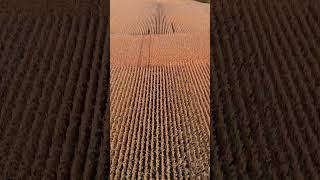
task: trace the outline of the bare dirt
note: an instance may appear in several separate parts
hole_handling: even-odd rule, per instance
[[[75,2],[66,0],[30,1],[15,0],[11,1],[1,0],[0,5],[0,124],[0,179],[108,179],[108,157],[109,151],[108,128],[106,108],[108,83],[109,51],[108,20],[101,8],[105,5],[98,2],[80,1]]]
[[[39,16],[40,15],[46,15],[54,13],[59,14],[59,15],[64,14],[82,16],[109,16],[109,1],[103,0],[0,0],[0,8],[1,12],[11,13],[15,14],[20,13],[31,15],[30,14]]]
[[[227,1],[218,0],[212,2],[212,16],[211,21],[213,49],[212,54],[211,105],[212,109],[211,134],[211,178],[217,179],[320,179],[320,174],[320,120],[320,12],[320,6],[319,1],[282,0],[284,1],[266,0],[255,1],[249,0]]]
[[[210,75],[209,71],[210,45],[209,20],[210,16],[209,5],[193,1],[183,0],[137,0],[133,1],[127,0],[118,1],[112,0],[111,5],[110,23],[111,27],[110,32],[111,78],[110,82],[111,122],[111,160],[110,179],[119,179],[123,178],[134,179],[156,179],[196,178],[209,179],[209,122],[210,118],[209,95],[209,83]]]

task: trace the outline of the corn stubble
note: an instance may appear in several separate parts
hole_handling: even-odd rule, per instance
[[[111,62],[110,99],[111,105],[110,111],[111,117],[111,160],[110,179],[119,179],[123,178],[134,179],[159,179],[196,178],[209,179],[209,121],[210,117],[209,96],[209,81],[210,77],[209,66],[210,49],[209,22],[209,5],[191,1],[160,1],[140,0],[133,3],[129,1],[111,1],[110,30],[111,44],[110,48]],[[193,11],[193,18],[188,12]]]

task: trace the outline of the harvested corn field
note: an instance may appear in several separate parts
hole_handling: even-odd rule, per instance
[[[217,179],[316,179],[320,179],[320,150],[319,146],[320,140],[320,53],[320,6],[319,1],[282,0],[265,0],[255,1],[249,0],[227,1],[218,0],[213,2],[212,17],[213,42],[212,61],[212,112],[213,120],[211,124],[212,131],[211,146],[211,153],[212,161],[211,168],[212,178]]]
[[[210,117],[209,96],[209,82],[210,76],[209,69],[210,47],[209,18],[209,4],[204,4],[192,1],[166,0],[155,1],[151,0],[118,1],[112,0],[111,5],[110,23],[111,27],[110,32],[111,77],[110,81],[111,145],[111,160],[110,179],[153,179],[158,178],[162,179],[193,178],[209,179],[209,121]]]
[[[0,26],[0,131],[0,179],[107,179],[108,157],[108,126],[105,120],[107,96],[108,60],[109,38],[107,30],[108,24],[108,18],[104,16],[77,16],[69,12],[62,14],[55,12],[37,15],[37,9],[35,4],[17,3],[1,1]]]

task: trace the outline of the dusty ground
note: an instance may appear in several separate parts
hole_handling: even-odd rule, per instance
[[[177,178],[209,178],[209,95],[209,59],[210,55],[209,10],[209,5],[193,1],[165,0],[156,1],[152,0],[117,1],[111,0],[110,30],[111,46],[111,79],[110,83],[111,89],[111,168],[110,179],[129,178],[143,178],[147,179],[156,178],[170,179]]]

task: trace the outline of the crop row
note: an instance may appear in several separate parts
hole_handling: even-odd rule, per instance
[[[154,66],[150,67],[116,67],[111,66],[111,87],[110,91],[111,109],[111,162],[110,179],[129,178],[157,178],[200,177],[208,177],[209,169],[209,65],[203,65]]]
[[[0,33],[1,41],[0,62],[1,66],[0,107],[0,168],[0,179],[38,179],[42,178],[55,179],[77,179],[81,176],[85,179],[104,178],[108,175],[108,170],[104,167],[108,166],[105,154],[108,148],[107,134],[109,130],[105,120],[107,105],[107,93],[108,85],[105,79],[109,77],[108,62],[108,18],[83,16],[77,17],[50,15],[42,17],[36,17],[17,15],[5,20],[6,15],[0,16],[1,29]]]
[[[319,69],[320,65],[319,60],[320,54],[318,37],[319,23],[313,11],[308,11],[308,7],[303,1],[259,1],[255,2],[244,0],[225,3],[219,1],[213,3],[212,34],[213,41],[212,72],[212,111],[213,120],[211,124],[212,131],[211,146],[211,156],[214,162],[211,166],[213,177],[220,178],[270,178],[274,179],[295,178],[318,179],[320,170],[319,133]]]

